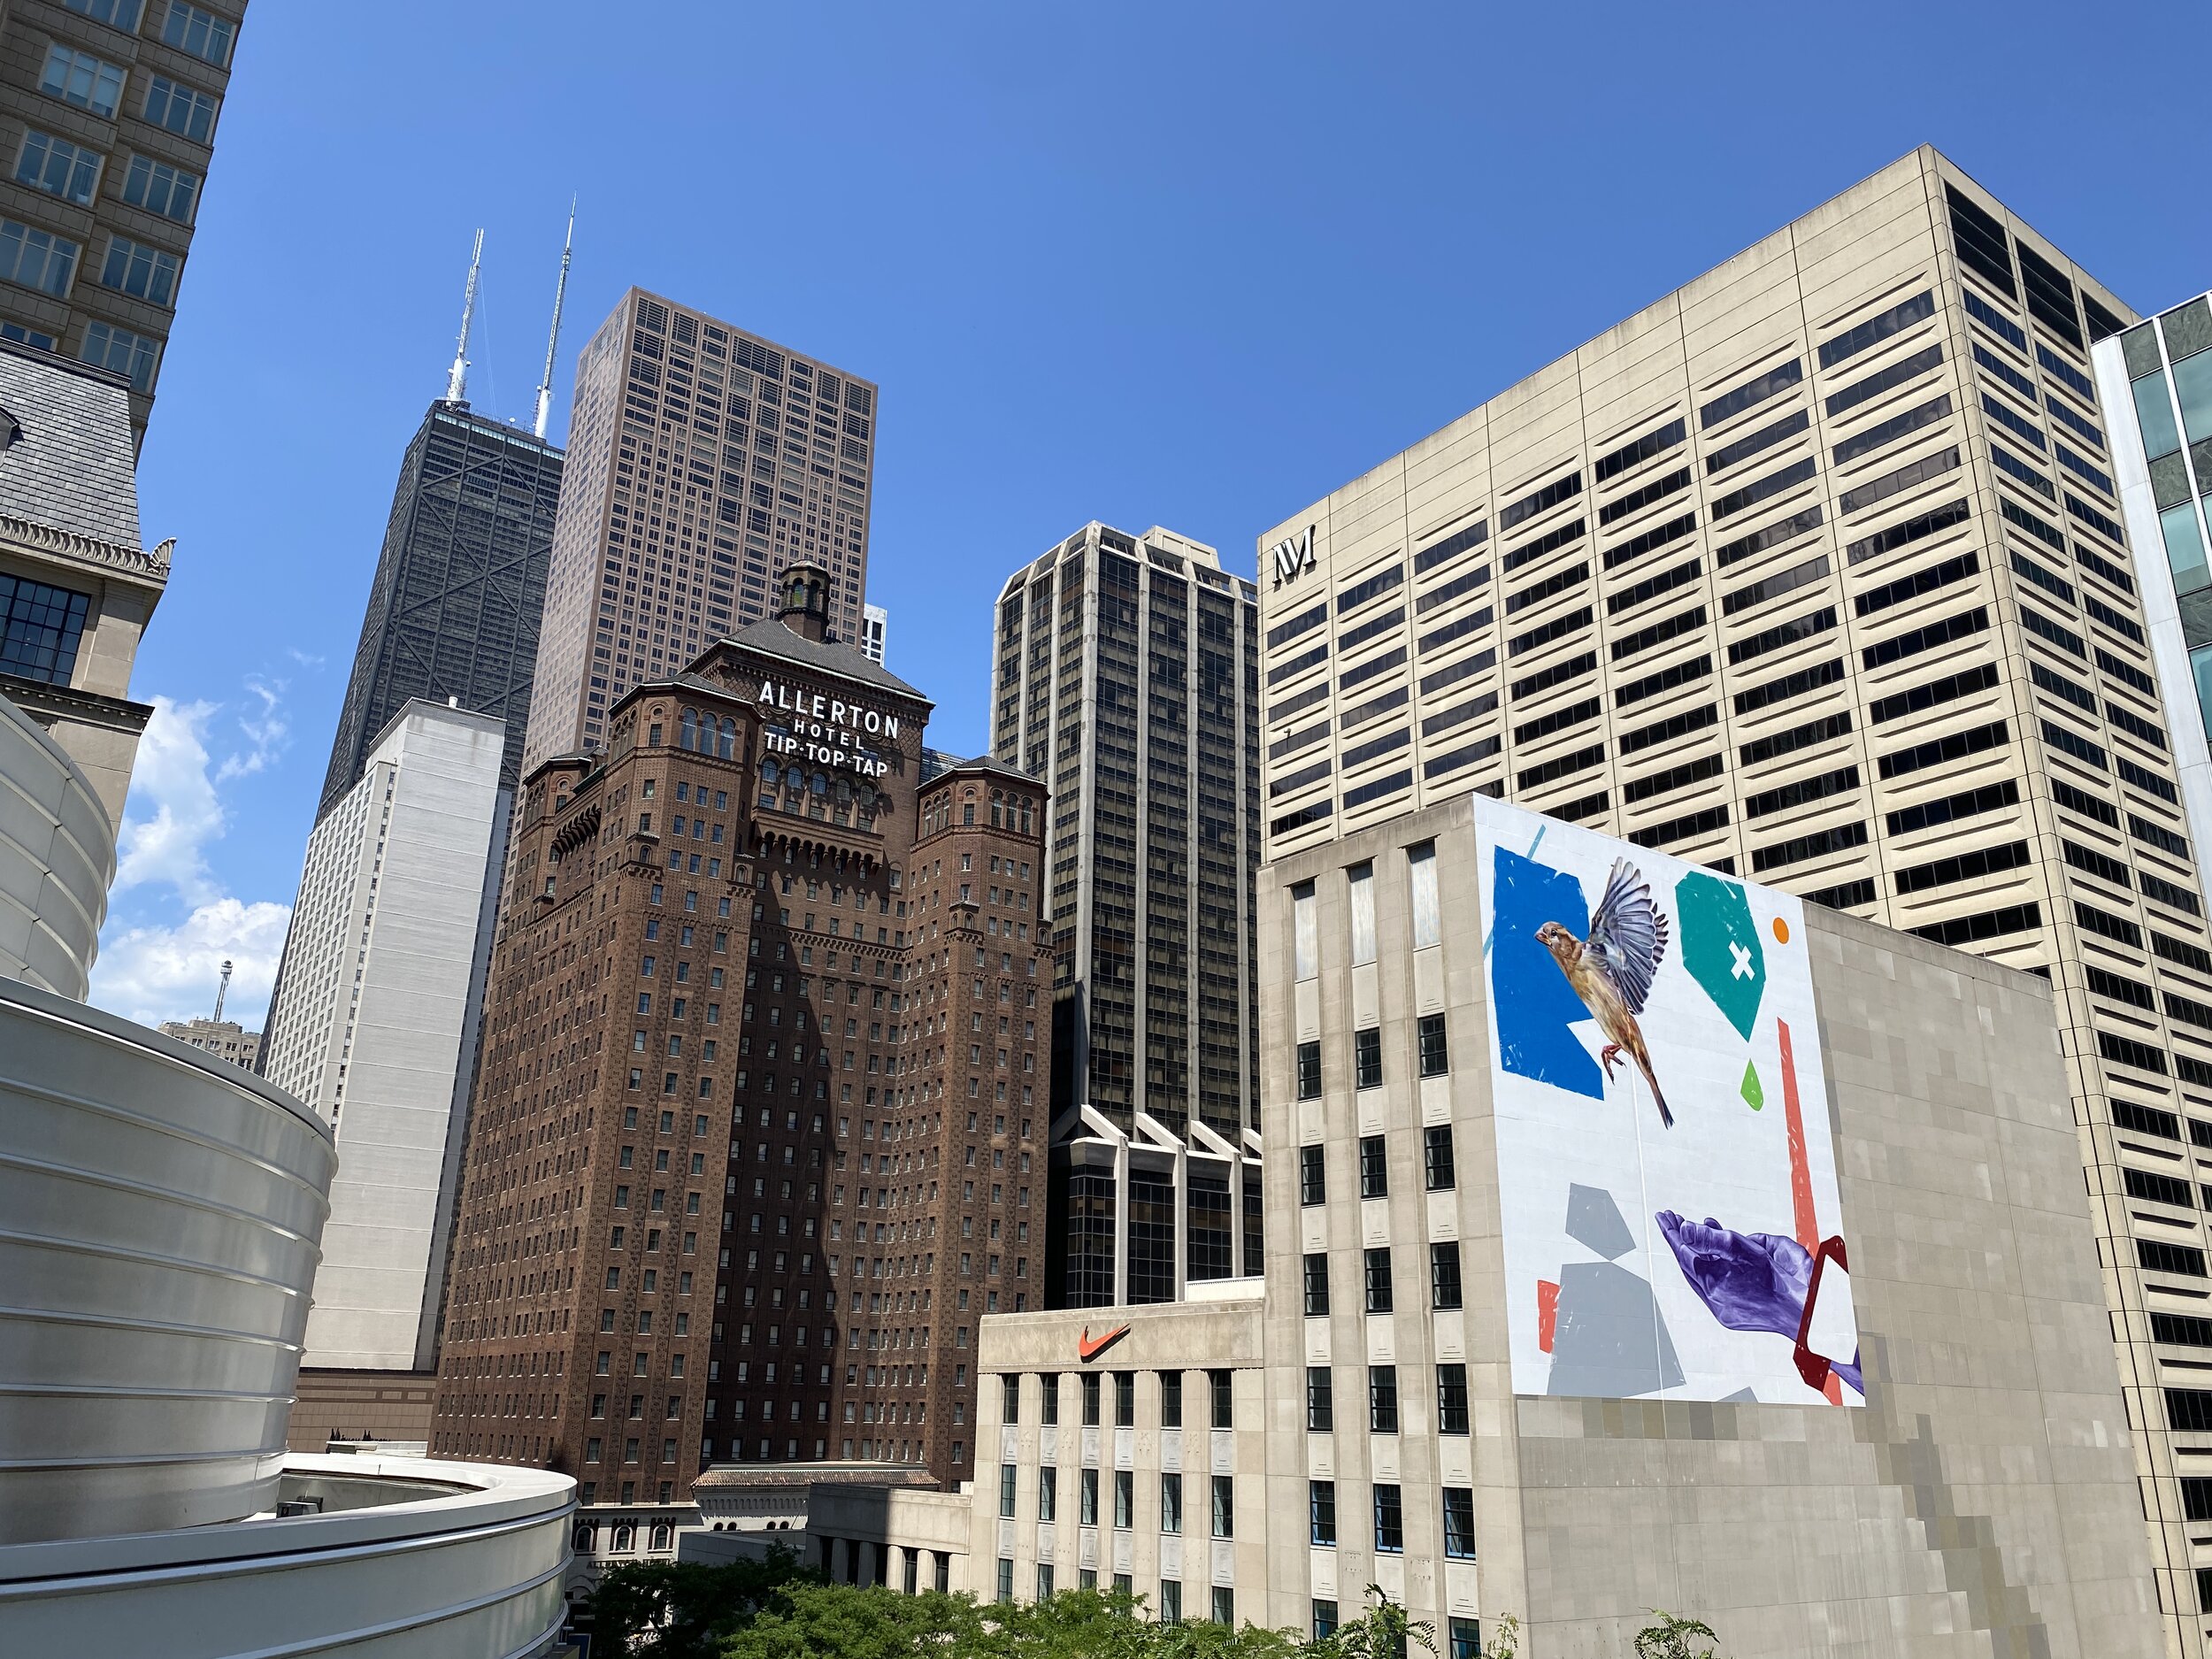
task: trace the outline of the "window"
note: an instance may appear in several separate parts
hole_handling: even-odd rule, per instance
[[[1440,942],[1440,915],[1434,843],[1429,841],[1408,849],[1413,943],[1416,949]]]
[[[1133,1526],[1133,1472],[1129,1470],[1117,1470],[1114,1473],[1113,1525],[1118,1529],[1127,1530]]]
[[[1297,1085],[1297,1098],[1302,1101],[1318,1099],[1322,1093],[1321,1053],[1319,1041],[1315,1040],[1298,1043],[1296,1050]]]
[[[1329,1366],[1309,1366],[1306,1372],[1308,1427],[1310,1432],[1330,1432],[1333,1425],[1333,1371]]]
[[[1002,1424],[1018,1425],[1020,1419],[1020,1378],[1017,1373],[1002,1378]]]
[[[1466,1367],[1463,1363],[1439,1363],[1437,1370],[1439,1433],[1463,1436],[1469,1433],[1469,1404]]]
[[[1358,1144],[1361,1196],[1364,1199],[1387,1196],[1388,1187],[1386,1146],[1382,1135],[1361,1137]]]
[[[1164,1472],[1161,1478],[1161,1501],[1160,1530],[1164,1534],[1179,1534],[1182,1529],[1182,1507],[1181,1474],[1175,1472]]]
[[[88,595],[0,572],[0,670],[58,686],[70,684],[88,606]]]
[[[1318,944],[1316,889],[1313,881],[1298,883],[1292,888],[1294,919],[1295,979],[1301,982],[1318,976]]]
[[[1233,1386],[1232,1372],[1225,1371],[1209,1371],[1212,1428],[1227,1429],[1233,1427]]]
[[[68,293],[81,250],[77,243],[13,220],[0,219],[0,279],[59,296]]]
[[[126,77],[123,68],[58,44],[50,44],[40,85],[41,91],[70,104],[85,109],[104,119],[112,119],[119,105]]]
[[[1058,1423],[1058,1401],[1059,1376],[1054,1372],[1041,1375],[1041,1407],[1040,1422],[1048,1426]]]
[[[1368,1313],[1387,1313],[1393,1311],[1394,1301],[1391,1271],[1390,1252],[1387,1247],[1368,1248],[1364,1252],[1364,1307]]]
[[[1377,952],[1373,871],[1371,864],[1364,863],[1352,867],[1347,872],[1351,927],[1352,964],[1358,965],[1375,963]]]
[[[1041,1523],[1053,1522],[1056,1517],[1056,1467],[1048,1465],[1041,1468],[1039,1475],[1039,1498],[1038,1520]]]
[[[183,0],[170,0],[160,35],[164,42],[219,68],[227,66],[234,35],[234,25]]]
[[[1334,1633],[1339,1625],[1338,1604],[1335,1601],[1316,1599],[1311,1603],[1312,1638],[1317,1643],[1325,1640]],[[1473,1659],[1479,1659],[1479,1654]]]
[[[1471,1560],[1476,1558],[1472,1496],[1471,1488],[1447,1486],[1443,1490],[1443,1507],[1445,1553],[1448,1559]]]
[[[135,34],[139,27],[143,0],[64,0],[64,4],[71,10],[130,34]]]
[[[1324,1148],[1317,1145],[1306,1145],[1299,1148],[1301,1204],[1308,1207],[1325,1203],[1326,1194]]]
[[[1428,1191],[1448,1190],[1456,1185],[1452,1128],[1448,1124],[1426,1127],[1424,1131],[1424,1156],[1425,1187]]]
[[[1356,1089],[1365,1090],[1381,1087],[1383,1079],[1379,1030],[1376,1027],[1355,1032]]]
[[[1397,1433],[1399,1423],[1397,1386],[1394,1366],[1370,1366],[1370,1403],[1371,1433]]]
[[[1311,1480],[1310,1484],[1310,1540],[1313,1546],[1333,1548],[1337,1544],[1334,1482],[1331,1480]]]
[[[218,101],[212,96],[155,75],[150,81],[143,111],[148,122],[197,142],[209,143]]]
[[[1135,1416],[1135,1377],[1133,1372],[1119,1372],[1115,1374],[1116,1406],[1116,1426],[1133,1426]]]
[[[1233,1539],[1234,1535],[1233,1477],[1216,1474],[1211,1477],[1211,1536],[1219,1539]]]
[[[1018,1471],[1014,1463],[1002,1463],[1000,1479],[1000,1515],[1003,1517],[1012,1517],[1016,1513],[1016,1502]]]
[[[1419,1015],[1417,1023],[1419,1075],[1424,1078],[1447,1075],[1449,1070],[1448,1053],[1445,1015],[1441,1012]]]
[[[1456,1310],[1462,1306],[1461,1269],[1459,1244],[1455,1241],[1431,1244],[1430,1248],[1432,1307],[1438,1310]]]
[[[72,203],[88,205],[96,196],[101,158],[97,152],[34,129],[26,132],[15,174],[18,180]]]
[[[1325,1252],[1306,1254],[1303,1258],[1303,1280],[1304,1312],[1307,1317],[1321,1317],[1329,1314],[1328,1257]]]
[[[1167,1372],[1161,1375],[1161,1420],[1163,1428],[1179,1428],[1182,1425],[1182,1376],[1180,1372]]]
[[[1095,1526],[1098,1521],[1098,1471],[1094,1468],[1084,1468],[1079,1471],[1079,1525]]]
[[[198,174],[135,154],[128,161],[123,189],[124,200],[150,211],[180,223],[190,224],[196,209],[200,182]]]
[[[996,1600],[1002,1603],[1010,1603],[1013,1598],[1013,1563],[1010,1559],[1000,1558],[997,1563],[997,1578]]]
[[[163,306],[173,305],[180,264],[178,256],[117,236],[111,236],[100,279],[103,285]]]
[[[1181,1586],[1179,1581],[1163,1579],[1160,1585],[1159,1619],[1164,1624],[1179,1624],[1181,1619]]]
[[[1040,1601],[1048,1600],[1054,1593],[1054,1566],[1048,1563],[1040,1563],[1037,1569],[1037,1596]]]
[[[1082,1412],[1082,1424],[1087,1426],[1097,1426],[1101,1423],[1102,1380],[1097,1373],[1089,1373],[1081,1377]]]
[[[1405,1545],[1401,1487],[1396,1484],[1378,1484],[1373,1488],[1375,1530],[1375,1548],[1378,1553],[1402,1553]]]

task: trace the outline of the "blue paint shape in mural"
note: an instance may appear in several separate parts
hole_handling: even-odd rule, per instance
[[[1492,908],[1491,987],[1502,1064],[1506,1071],[1601,1101],[1603,1079],[1597,1063],[1569,1027],[1591,1017],[1536,933],[1548,921],[1557,921],[1580,937],[1588,933],[1588,908],[1580,883],[1574,877],[1501,848],[1495,848]]]

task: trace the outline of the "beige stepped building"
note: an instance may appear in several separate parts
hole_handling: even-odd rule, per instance
[[[1269,857],[1281,863],[1474,790],[1514,801],[2040,975],[2051,981],[2170,1641],[2199,1654],[2212,1626],[2212,1540],[2190,1524],[2212,1513],[2212,1331],[2199,1177],[2212,1162],[2212,950],[2088,349],[2134,320],[2119,301],[1945,158],[1921,149],[1301,512],[1261,538]]]
[[[262,1033],[245,1031],[238,1022],[201,1017],[187,1021],[166,1021],[157,1028],[163,1034],[213,1055],[250,1071],[256,1070]]]

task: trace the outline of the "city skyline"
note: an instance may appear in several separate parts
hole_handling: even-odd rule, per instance
[[[288,297],[257,319],[229,295],[275,232],[271,205],[311,156],[350,176],[318,112],[268,73],[241,77],[195,250],[194,303],[165,367],[224,414],[241,406],[217,381],[223,361],[251,361],[259,396],[306,396],[321,413],[285,437],[288,465],[264,501],[239,503],[207,488],[212,432],[154,427],[144,469],[150,514],[210,568],[237,571],[264,625],[235,651],[209,651],[211,596],[152,645],[139,693],[162,709],[152,768],[136,803],[97,994],[111,1007],[155,1017],[193,1011],[211,961],[232,948],[240,965],[234,1001],[250,1022],[266,992],[338,699],[389,492],[388,461],[441,384],[453,348],[454,289],[474,225],[488,222],[486,282],[470,386],[479,409],[527,426],[569,193],[580,192],[572,318],[600,317],[631,280],[878,379],[890,398],[867,597],[899,614],[891,665],[942,688],[947,747],[984,747],[987,590],[1017,559],[1080,518],[1180,524],[1245,566],[1247,537],[1329,479],[1351,475],[1855,179],[1930,138],[2063,244],[2085,250],[2129,302],[2148,311],[2201,288],[2207,238],[2193,227],[2135,227],[2124,211],[2153,175],[2113,199],[2104,180],[2036,157],[2010,112],[1968,88],[1939,108],[1917,76],[1824,134],[1794,134],[1754,163],[1686,172],[1679,185],[1602,174],[1604,259],[1546,190],[1588,172],[1603,138],[1634,127],[1648,96],[1624,102],[1600,128],[1509,181],[1431,162],[1416,170],[1467,210],[1454,246],[1477,256],[1499,245],[1479,225],[1495,210],[1542,231],[1501,269],[1440,254],[1453,273],[1383,256],[1363,216],[1349,234],[1300,241],[1309,201],[1286,180],[1315,136],[1278,133],[1285,156],[1257,156],[1214,120],[1192,137],[1199,178],[1177,183],[1159,146],[1095,162],[1087,145],[1056,161],[1106,170],[1043,225],[1062,227],[1079,204],[1111,229],[1139,190],[1181,227],[1223,186],[1248,177],[1257,197],[1235,224],[1210,231],[1181,289],[1155,280],[1106,291],[1096,275],[991,279],[1003,331],[984,333],[979,302],[951,287],[945,239],[870,184],[864,204],[928,257],[901,278],[850,272],[810,288],[795,268],[714,259],[628,210],[580,145],[556,138],[495,188],[462,169],[426,187],[424,229],[377,255],[373,280],[343,296],[380,349],[297,358],[302,314]],[[1036,207],[1009,139],[933,128],[934,141],[982,146],[949,204],[970,233],[992,203]],[[1175,362],[1184,396],[1171,410],[1084,376],[1099,354],[1136,349],[1148,367]],[[326,45],[318,20],[257,18],[239,44],[247,62]],[[1006,443],[1010,477],[986,495],[956,483],[953,456]],[[1356,165],[1416,141],[1410,116],[1393,115],[1357,144]],[[1220,68],[1230,43],[1202,28],[1171,86]],[[553,439],[564,440],[572,362],[587,330],[572,326],[557,373]],[[1318,46],[1294,27],[1264,64],[1293,77]],[[584,72],[571,52],[530,45],[528,65],[566,85]],[[901,180],[907,164],[878,155],[888,113],[845,139]],[[887,44],[860,48],[852,74],[896,88]],[[2153,156],[2160,114],[2109,106]],[[488,38],[466,27],[449,48],[463,63],[489,62]],[[317,551],[314,583],[285,573],[303,532]],[[1370,93],[1392,77],[1363,51],[1348,69]],[[273,122],[299,138],[293,158],[253,138]],[[371,41],[347,35],[365,74],[390,65]],[[1464,131],[1479,144],[1513,119],[1507,107]],[[501,77],[483,95],[498,110],[524,94]],[[1002,111],[1027,101],[996,85],[979,88]],[[1056,44],[1035,37],[1008,48],[1027,57]],[[1021,415],[1047,396],[1051,419]]]

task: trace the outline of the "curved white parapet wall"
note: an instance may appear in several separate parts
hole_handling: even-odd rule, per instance
[[[86,775],[42,729],[4,695],[0,695],[0,974],[80,1000],[85,996],[116,862],[116,828]]]
[[[391,1458],[293,1455],[285,1460],[280,1499],[322,1502],[322,1512],[159,1532],[0,1548],[0,1654],[99,1656],[159,1653],[165,1659],[227,1659],[241,1654],[296,1659],[342,1652],[346,1659],[531,1659],[548,1651],[565,1618],[561,1588],[576,1486],[568,1477],[535,1470]]]
[[[119,1018],[13,979],[0,979],[0,1545],[229,1522],[273,1507],[335,1156],[329,1131],[296,1101],[235,1066]]]

